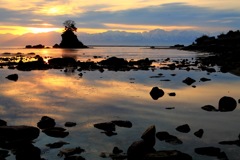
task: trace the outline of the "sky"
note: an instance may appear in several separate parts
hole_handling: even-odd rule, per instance
[[[63,22],[69,19],[75,21],[78,32],[93,33],[99,33],[111,30],[115,31],[140,32],[149,31],[155,29],[162,29],[167,31],[176,30],[197,30],[207,32],[225,32],[229,30],[239,30],[240,24],[240,0],[180,0],[31,0],[27,1],[19,0],[0,0],[0,34],[12,33],[10,34],[20,35],[28,33],[37,33],[53,31],[62,32],[64,28]]]

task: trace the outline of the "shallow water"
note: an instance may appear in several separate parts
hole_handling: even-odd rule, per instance
[[[213,146],[221,148],[227,155],[230,160],[237,160],[240,155],[240,148],[237,146],[221,145],[217,142],[237,139],[240,132],[240,115],[239,102],[236,109],[232,112],[208,112],[201,109],[202,106],[210,104],[217,107],[219,99],[224,96],[230,96],[237,100],[240,99],[240,77],[227,73],[218,72],[209,74],[205,71],[195,70],[188,71],[184,70],[162,70],[157,67],[155,70],[141,71],[115,72],[106,70],[102,73],[98,71],[84,71],[81,78],[78,71],[66,73],[60,70],[55,70],[35,71],[25,72],[16,70],[10,70],[5,67],[0,70],[0,119],[6,120],[9,125],[31,125],[35,126],[42,116],[49,116],[55,119],[58,126],[64,126],[64,122],[71,121],[78,123],[76,127],[68,128],[70,135],[64,139],[49,137],[42,132],[34,144],[43,151],[42,157],[51,160],[64,159],[57,156],[59,149],[49,149],[44,145],[61,140],[71,143],[61,148],[82,147],[87,151],[81,155],[85,158],[90,160],[97,159],[103,159],[99,157],[101,152],[111,152],[115,145],[126,152],[131,143],[140,139],[142,133],[151,125],[155,125],[158,131],[166,131],[184,141],[182,145],[173,145],[157,140],[155,147],[156,150],[169,150],[176,149],[192,155],[194,160],[211,160],[217,158],[198,155],[194,153],[194,148]],[[81,61],[85,61],[88,59],[98,61],[109,56],[116,56],[120,58],[131,59],[135,60],[145,58],[157,60],[161,60],[169,57],[171,60],[188,59],[194,59],[198,56],[203,56],[198,53],[182,51],[170,49],[154,50],[136,47],[98,47],[89,49],[64,50],[58,49],[0,49],[0,56],[12,56],[19,52],[27,56],[32,52],[38,55],[49,57],[54,57],[71,56]],[[112,120],[130,120],[133,124],[132,128],[123,128],[117,127],[117,136],[108,137],[99,130],[92,126],[96,123],[111,121]],[[157,100],[153,100],[149,94],[151,88],[156,86],[164,90],[165,95]],[[192,131],[189,133],[180,133],[174,129],[178,126],[188,123]],[[181,82],[187,77],[190,77],[196,80],[196,89]],[[18,73],[19,77],[17,82],[10,81],[5,78],[8,74]],[[201,128],[206,132],[201,139],[194,136],[193,133]],[[202,77],[210,78],[212,81],[204,82],[199,82]],[[164,77],[156,78],[149,78],[152,76],[157,76],[161,72]],[[177,96],[171,97],[167,94],[171,92],[175,92]],[[166,107],[176,107],[172,110],[167,110]],[[93,56],[102,56],[98,59],[94,59]],[[160,81],[165,79],[169,79],[172,81]],[[14,159],[13,155],[6,159]],[[8,51],[11,54],[3,54]],[[177,74],[173,77],[171,74]]]

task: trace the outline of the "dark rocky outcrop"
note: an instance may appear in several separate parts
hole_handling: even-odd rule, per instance
[[[204,77],[199,80],[202,82],[210,81],[212,80]]]
[[[176,93],[175,92],[171,92],[170,94],[169,92],[169,96],[176,96]]]
[[[54,127],[56,124],[54,119],[50,117],[46,116],[43,116],[39,122],[38,121],[37,126],[41,129],[45,129]]]
[[[39,45],[32,45],[34,46],[30,45],[26,45],[25,48],[36,48],[40,49],[45,48],[45,46],[41,44],[37,44]]]
[[[49,66],[44,62],[43,58],[38,55],[37,56],[36,54],[35,59],[37,59],[36,61],[24,62],[23,63],[22,58],[17,65],[17,67],[15,67],[19,70],[24,71],[39,70],[44,70],[49,69]]]
[[[227,112],[235,110],[235,109],[237,106],[237,102],[234,98],[226,96],[222,97],[219,101],[218,105],[219,109],[219,111],[223,112]]]
[[[0,126],[7,126],[7,122],[1,119],[0,120]]]
[[[190,128],[188,124],[184,124],[184,125],[179,126],[175,129],[178,131],[183,133],[187,133],[190,132]]]
[[[15,156],[16,160],[42,160],[41,155],[40,157],[41,153],[41,151],[37,146],[36,148],[33,144],[29,143],[24,143],[20,144],[16,149],[15,147]]]
[[[163,90],[158,88],[159,87],[153,87],[151,91],[150,90],[150,95],[154,101],[155,100],[156,100],[164,95],[164,91]]]
[[[77,63],[75,59],[70,57],[65,57],[63,58],[53,58],[48,60],[48,63],[51,68],[55,68],[59,69],[57,68],[62,68],[70,66],[76,66],[76,62]]]
[[[59,45],[60,48],[88,48],[88,47],[84,45],[81,41],[80,42],[75,34],[74,34],[72,30],[65,30],[67,31],[63,31],[65,32],[61,35],[62,39],[61,43]]]
[[[59,157],[65,156],[66,157],[64,158],[69,157],[75,154],[81,154],[81,153],[86,151],[80,147],[75,147],[77,148],[69,148],[61,149],[59,153],[58,154]]]
[[[17,81],[18,79],[18,74],[10,74],[12,75],[8,75],[6,78],[13,81]]]

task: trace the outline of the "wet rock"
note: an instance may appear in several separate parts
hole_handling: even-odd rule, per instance
[[[53,58],[49,60],[48,59],[48,64],[53,68],[62,68],[68,66],[75,66],[76,64],[76,60],[73,58],[69,57],[65,57],[63,58]]]
[[[16,160],[42,160],[40,156],[41,152],[41,150],[37,147],[36,147],[30,143],[26,143],[28,144],[21,144],[21,146],[19,146],[16,150],[15,154]]]
[[[60,148],[64,145],[69,144],[69,143],[61,141],[58,142],[46,144],[47,147],[52,148]]]
[[[14,141],[31,141],[37,138],[38,138],[40,132],[38,128],[31,126],[26,126],[23,125],[19,126],[0,126],[0,138],[1,140]]]
[[[169,96],[176,96],[176,93],[174,92],[170,93],[169,92]]]
[[[75,147],[77,148],[71,148],[61,149],[59,153],[58,154],[59,157],[65,156],[66,157],[72,156],[72,155],[77,154],[81,154],[81,153],[86,151],[80,147]]]
[[[220,148],[212,147],[203,147],[201,148],[195,148],[195,152],[198,154],[202,155],[211,156],[218,157],[219,156],[221,152]]]
[[[65,132],[66,129],[59,127],[51,127],[53,128],[48,128],[43,130],[42,132],[51,137],[60,138],[64,138],[69,135],[69,132]]]
[[[205,78],[204,77],[200,79],[200,81],[204,82],[208,81],[211,81],[211,79]]]
[[[156,151],[152,148],[154,147],[149,147],[145,142],[144,140],[139,140],[141,141],[136,141],[131,144],[127,151],[127,159],[130,160],[144,160],[144,158],[147,153],[152,153]]]
[[[46,116],[43,116],[39,122],[38,121],[37,126],[41,129],[45,129],[54,127],[56,124],[54,119],[50,117]]]
[[[0,120],[0,126],[7,126],[7,122],[1,119]]]
[[[182,81],[184,83],[188,85],[190,85],[194,83],[195,82],[197,81],[189,77],[186,78],[186,79]]]
[[[120,127],[131,128],[132,127],[132,123],[129,121],[117,120],[113,120],[115,121],[111,121],[111,122]]]
[[[118,154],[123,153],[123,150],[119,149],[118,147],[114,147],[112,153],[114,154]]]
[[[179,152],[181,151],[173,150],[164,150],[162,151],[158,151],[154,153],[150,153],[146,155],[144,160],[192,160],[192,157],[189,155],[185,153]]]
[[[198,131],[194,132],[194,135],[199,138],[202,138],[204,131],[203,129],[199,129]]]
[[[175,136],[171,135],[167,132],[157,132],[156,136],[160,141],[164,141],[171,144],[176,145],[184,143],[180,140],[180,139]]]
[[[10,74],[12,75],[8,75],[6,78],[13,81],[17,81],[18,79],[18,74]]]
[[[77,125],[75,122],[66,122],[65,125],[65,127],[73,127]]]
[[[25,71],[38,70],[44,70],[49,69],[49,67],[45,62],[42,57],[41,57],[38,55],[37,55],[33,58],[37,59],[37,61],[23,62],[24,61],[20,60],[16,68],[21,71]]]
[[[0,159],[2,160],[3,160],[7,157],[10,156],[9,153],[9,151],[5,150],[0,150]],[[1,159],[1,158],[2,158],[3,159]]]
[[[206,105],[200,108],[204,109],[202,110],[209,111],[218,111],[214,106],[210,105]]]
[[[94,124],[94,127],[105,131],[115,131],[116,130],[115,125],[114,123],[110,122],[103,122],[105,123],[100,123]]]
[[[231,97],[225,96],[223,97],[219,100],[218,107],[219,107],[219,111],[223,112],[227,112],[235,110],[236,106],[237,108],[237,103],[235,99]]]
[[[156,129],[154,125],[153,125],[148,128],[147,129],[142,135],[141,138],[143,139],[145,143],[152,147],[155,145],[156,139],[155,137],[156,133]]]
[[[164,95],[164,91],[163,90],[158,88],[159,87],[153,87],[151,91],[150,90],[150,94],[153,100],[156,100]]]
[[[184,124],[184,125],[179,126],[175,129],[178,131],[183,133],[187,133],[190,132],[190,128],[188,124]]]

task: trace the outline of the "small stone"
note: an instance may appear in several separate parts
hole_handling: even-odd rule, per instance
[[[237,103],[235,99],[231,97],[225,96],[223,97],[219,100],[218,107],[219,107],[219,111],[223,112],[227,112],[235,110],[236,106],[237,108]]]
[[[65,127],[73,127],[77,125],[75,122],[66,122],[65,125]]]
[[[12,75],[8,75],[6,78],[13,81],[17,81],[18,79],[18,74],[10,74]]]
[[[190,85],[194,83],[195,82],[197,81],[189,77],[186,78],[186,79],[182,81],[184,83],[188,85]]]
[[[176,96],[176,93],[174,92],[170,93],[169,92],[169,96]]]
[[[55,126],[55,124],[56,124],[54,119],[47,116],[43,116],[39,122],[38,121],[37,126],[41,129],[51,128]]]
[[[187,133],[190,132],[190,128],[188,124],[184,124],[184,125],[179,126],[175,129],[178,131],[183,133]]]
[[[204,131],[203,129],[199,129],[198,131],[194,132],[194,135],[199,138],[202,138]]]
[[[209,81],[211,81],[211,79],[205,78],[201,78],[200,81],[204,82]]]
[[[151,91],[150,90],[150,94],[153,100],[156,100],[164,95],[164,91],[163,90],[158,88],[159,87],[153,87]]]
[[[103,122],[105,123],[100,123],[94,124],[94,127],[105,131],[115,131],[116,129],[115,128],[115,124],[111,122]]]
[[[115,121],[111,121],[111,122],[120,127],[131,128],[132,127],[132,123],[129,121],[117,120],[113,120]]]
[[[218,111],[214,106],[210,105],[206,105],[200,108],[204,109],[202,110],[209,111]]]
[[[180,140],[180,139],[175,136],[171,135],[167,132],[158,132],[156,135],[156,136],[160,141],[164,141],[173,145],[176,145],[184,143]]]
[[[64,138],[69,135],[69,132],[65,132],[66,129],[59,127],[51,127],[53,128],[48,128],[43,130],[42,132],[43,132],[47,135],[51,137],[60,138]]]
[[[195,151],[197,154],[204,155],[218,157],[216,156],[220,155],[221,151],[220,148],[212,147],[203,147],[201,148],[195,148]]]

